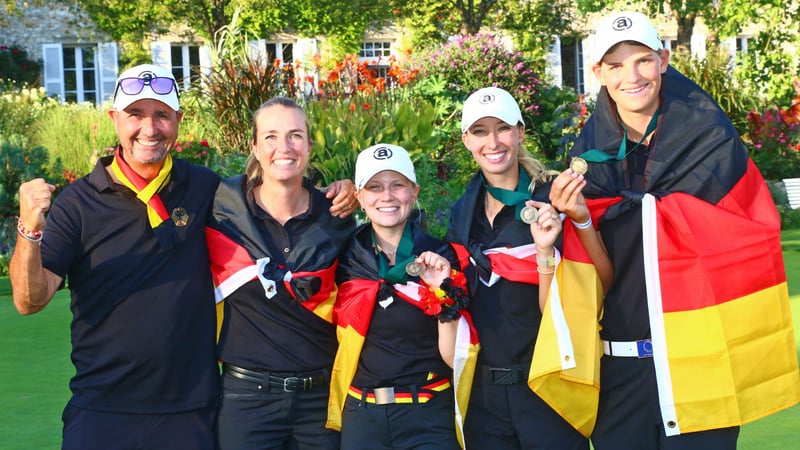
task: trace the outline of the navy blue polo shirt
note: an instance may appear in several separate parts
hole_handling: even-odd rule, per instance
[[[438,343],[438,317],[428,316],[418,307],[402,299],[398,296],[393,296],[394,300],[384,306],[379,303],[375,305],[352,385],[361,388],[371,388],[387,386],[422,385],[426,384],[428,374],[433,373],[439,376],[450,377],[451,370],[442,359]],[[448,259],[453,268],[458,268],[457,258],[451,246],[444,241],[425,234],[420,228],[413,226],[414,249],[411,254],[418,255],[425,251],[433,251]],[[376,256],[374,268],[378,266],[378,255],[372,244],[372,227],[367,223],[354,238],[351,245],[366,249]],[[376,303],[386,299],[382,298],[375,298]],[[343,277],[340,282],[347,281]],[[394,290],[390,288],[387,293]]]
[[[472,296],[471,310],[475,327],[480,338],[482,350],[479,354],[479,363],[495,367],[508,367],[513,365],[530,363],[542,316],[539,306],[539,285],[516,282],[500,278],[491,288],[478,281]],[[505,206],[497,213],[492,226],[486,217],[483,200],[475,204],[475,211],[469,234],[470,241],[483,243],[486,249],[501,247],[516,247],[533,243],[530,230],[530,226],[516,219],[514,207]],[[532,198],[539,201],[546,201],[549,190],[549,184],[536,188]]]
[[[224,304],[224,318],[219,341],[219,357],[222,361],[251,370],[266,371],[284,375],[302,375],[331,367],[338,347],[335,326],[307,309],[291,296],[282,284],[278,284],[274,298],[267,298],[259,279],[254,279],[245,284],[227,297]],[[306,261],[318,268],[329,268],[342,252],[355,226],[352,216],[342,219],[330,215],[331,200],[305,180],[303,187],[310,193],[309,210],[288,220],[283,225],[256,204],[251,190],[243,195],[255,230],[263,236],[271,259],[295,272],[310,270],[310,268],[296,265],[297,261]]]
[[[219,177],[209,170],[174,158],[169,184],[159,193],[162,201],[175,220],[167,219],[155,231],[150,225],[145,205],[129,188],[113,183],[106,170],[113,157],[100,159],[91,173],[68,186],[57,196],[47,217],[41,249],[44,268],[66,279],[71,294],[71,335],[73,347],[71,356],[76,372],[70,383],[73,394],[70,403],[75,406],[100,411],[157,414],[180,412],[209,406],[217,396],[219,371],[215,356],[215,306],[205,235],[205,225]]]

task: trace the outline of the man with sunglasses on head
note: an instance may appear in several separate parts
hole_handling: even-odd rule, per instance
[[[170,156],[170,150],[176,142],[181,116],[177,86],[169,69],[151,65],[139,65],[121,73],[109,114],[120,140],[114,154],[100,159],[92,172],[65,188],[51,204],[54,186],[39,178],[20,185],[19,236],[9,269],[15,305],[21,314],[32,314],[44,309],[67,279],[70,291],[72,358],[76,372],[69,385],[73,394],[63,413],[63,449],[164,448],[213,449],[213,428],[220,375],[215,356],[215,306],[204,232],[207,214],[220,178],[210,170]]]

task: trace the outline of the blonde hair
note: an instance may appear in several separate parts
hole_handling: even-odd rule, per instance
[[[252,143],[255,144],[257,140],[257,117],[268,109],[275,106],[281,106],[299,111],[304,118],[309,144],[311,143],[310,130],[310,126],[307,115],[300,105],[296,103],[293,99],[287,97],[279,96],[271,99],[260,105],[253,115]],[[263,182],[263,170],[260,163],[255,157],[252,151],[247,160],[245,170],[245,180],[246,178],[245,190],[249,191]]]
[[[560,173],[557,171],[548,169],[537,159],[533,157],[520,142],[518,152],[518,163],[531,179],[531,183],[528,188],[529,192],[532,193],[538,183],[545,183],[551,180]]]

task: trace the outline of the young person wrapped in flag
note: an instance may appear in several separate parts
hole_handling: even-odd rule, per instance
[[[592,439],[595,449],[735,449],[740,425],[800,402],[800,382],[780,243],[779,220],[768,189],[728,118],[707,93],[667,64],[670,58],[649,18],[635,12],[612,13],[599,24],[595,38],[593,72],[602,85],[596,108],[569,154],[589,162],[584,193],[615,268],[615,278],[605,298],[601,323],[602,350],[600,407]],[[561,209],[562,184],[576,175],[569,170],[553,183],[550,199]]]
[[[467,448],[501,448],[588,449],[588,434],[578,421],[592,422],[596,408],[597,388],[593,368],[579,368],[590,375],[580,380],[569,372],[576,368],[572,337],[579,332],[595,343],[597,305],[602,294],[601,280],[610,283],[612,269],[597,232],[588,225],[574,233],[573,250],[583,258],[575,262],[585,269],[567,271],[572,278],[565,284],[563,274],[568,262],[560,257],[554,245],[563,228],[559,214],[547,201],[551,178],[555,175],[527,153],[523,146],[524,124],[520,109],[513,97],[503,89],[491,87],[475,91],[465,102],[462,117],[462,140],[480,168],[452,210],[448,239],[460,250],[460,259],[471,265],[465,271],[472,297],[471,312],[480,341],[480,350],[473,379],[463,378],[464,384],[472,387],[464,426]],[[558,319],[560,341],[555,337],[546,343],[556,355],[554,368],[549,360],[532,366],[538,360],[540,324],[553,322],[554,317]],[[553,397],[562,397],[564,391],[552,387],[554,383],[581,396],[580,419],[554,408]],[[564,311],[578,303],[590,311],[590,329],[572,331],[564,321]],[[581,191],[585,183],[581,178],[569,182],[569,208],[576,214],[589,215]],[[583,289],[583,296],[559,296],[559,279],[555,277],[557,266],[563,285]],[[545,397],[529,388],[529,376],[536,381],[531,386],[542,387]],[[590,364],[597,351],[582,348]],[[536,217],[531,217],[527,207],[538,208]]]
[[[469,302],[464,275],[459,271],[454,250],[445,242],[428,235],[411,217],[419,191],[412,161],[404,148],[388,144],[377,144],[360,152],[356,163],[355,178],[358,200],[369,221],[357,230],[340,262],[337,274],[339,289],[335,312],[340,343],[332,375],[328,427],[341,431],[343,450],[415,448],[459,449],[455,423],[455,399],[451,378],[457,332],[470,334],[468,316],[464,309]]]
[[[343,219],[330,213],[331,202],[304,178],[311,150],[308,120],[304,112],[291,98],[277,97],[262,105],[255,113],[252,152],[245,175],[223,180],[216,193],[209,222],[208,241],[221,323],[217,353],[223,364],[222,395],[218,419],[219,448],[294,448],[339,449],[339,433],[325,428],[330,374],[338,344],[332,315],[336,296],[335,273],[338,258],[355,227],[352,217]]]

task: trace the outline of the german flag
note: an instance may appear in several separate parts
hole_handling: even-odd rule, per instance
[[[249,211],[243,189],[243,175],[222,180],[215,195],[211,218],[206,233],[217,304],[218,336],[224,317],[223,301],[243,285],[257,279],[264,285],[265,296],[275,295],[278,289],[284,290],[305,308],[329,323],[333,323],[333,310],[337,292],[335,277],[337,262],[336,258],[347,241],[352,230],[352,222],[331,217],[326,211],[317,212],[318,216],[299,237],[295,237],[293,250],[285,257],[285,264],[277,264],[271,254],[268,236],[264,236]],[[310,191],[312,196],[323,196],[305,181],[304,187]]]
[[[780,240],[780,222],[765,181],[749,157],[734,127],[713,99],[690,80],[669,66],[663,78],[658,126],[648,146],[649,155],[642,177],[643,191],[631,191],[627,160],[590,163],[584,193],[593,217],[603,235],[622,240],[627,236],[642,236],[642,248],[632,245],[627,253],[610,245],[608,250],[615,264],[615,283],[605,300],[606,305],[627,294],[646,298],[661,413],[667,436],[740,425],[800,403],[800,380]],[[603,87],[595,110],[569,154],[576,157],[594,148],[615,156],[623,138],[615,105]],[[641,266],[644,279],[626,274],[638,273]]]
[[[556,273],[551,283],[529,373],[528,386],[555,411],[584,436],[590,437],[596,421],[600,387],[599,376],[602,351],[599,338],[599,315],[602,307],[603,289],[593,263],[583,246],[571,221],[564,221],[562,255],[556,267]],[[602,214],[602,210],[595,208],[591,211],[598,217]]]
[[[351,383],[356,373],[361,352],[368,331],[380,285],[380,280],[365,278],[355,278],[339,284],[339,292],[335,310],[335,318],[339,345],[333,367],[331,377],[330,394],[326,427],[335,430],[341,430],[342,422],[342,413]]]
[[[751,160],[747,173],[716,206],[690,195],[676,193],[658,200],[650,195],[645,196],[643,206],[644,260],[654,358],[661,402],[662,418],[668,435],[741,425],[800,402],[800,378],[796,356],[795,341],[780,243],[779,220],[768,190]]]

